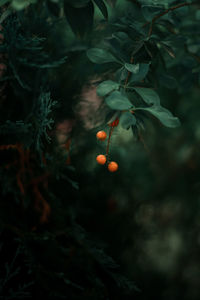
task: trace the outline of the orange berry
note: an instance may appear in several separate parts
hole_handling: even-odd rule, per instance
[[[113,161],[109,163],[108,166],[108,170],[111,172],[116,172],[118,169],[118,164],[115,162]]]
[[[118,117],[117,119],[113,121],[114,122],[107,124],[111,127],[115,127],[118,126],[119,122],[119,121]]]
[[[97,139],[101,141],[104,141],[106,139],[107,135],[105,131],[98,131],[96,135]]]
[[[101,154],[97,156],[96,159],[97,163],[103,165],[106,163],[106,156]]]

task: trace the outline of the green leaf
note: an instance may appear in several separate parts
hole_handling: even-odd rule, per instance
[[[120,126],[121,124],[122,128],[127,129],[131,126],[136,124],[136,119],[134,115],[130,112],[125,112],[121,115],[120,120]]]
[[[134,87],[134,90],[140,95],[144,102],[150,105],[152,104],[156,105],[160,105],[160,99],[157,93],[153,90],[149,88],[138,88]]]
[[[133,73],[136,74],[139,72],[139,64],[133,64],[125,63],[125,67],[128,71]]]
[[[127,97],[121,94],[121,92],[117,91],[113,91],[105,100],[106,104],[112,109],[119,110],[127,110],[133,107],[132,103],[131,103]]]
[[[64,5],[64,10],[66,18],[70,25],[72,30],[77,36],[82,37],[89,32],[90,32],[93,26],[94,8],[94,6],[92,2],[88,2],[86,6],[78,8],[76,6],[76,8],[71,5],[65,0]]]
[[[149,70],[149,64],[145,64],[141,63],[140,65],[139,63],[139,68],[138,72],[135,73],[134,71],[129,80],[129,83],[138,82],[139,82],[145,78]]]
[[[121,44],[121,42],[123,43],[128,41],[132,41],[131,40],[128,35],[128,34],[124,32],[119,31],[117,32],[112,33],[112,37],[113,37],[119,41]]]
[[[174,51],[170,46],[165,43],[161,42],[160,44],[163,48],[169,55],[170,56],[173,58],[175,58],[176,57]]]
[[[158,119],[163,125],[167,127],[174,128],[180,126],[180,122],[178,118],[173,116],[171,112],[165,108],[161,106],[155,106],[155,105],[151,107],[142,108],[138,108],[134,110],[142,110],[146,111],[150,113]]]
[[[87,55],[90,60],[94,63],[101,64],[111,62],[116,62],[120,63],[111,53],[106,50],[98,48],[92,48],[88,50],[87,51]]]
[[[119,84],[113,81],[109,80],[107,81],[105,81],[98,85],[97,89],[97,93],[99,97],[100,96],[102,97],[106,95],[112,91],[117,89],[119,88]]]
[[[108,13],[107,8],[103,0],[93,0],[98,7],[105,19],[108,19]]]
[[[119,68],[117,71],[116,69],[115,76],[115,80],[119,82],[121,82],[125,80],[126,80],[128,73],[128,71],[124,68],[126,67],[123,67]]]

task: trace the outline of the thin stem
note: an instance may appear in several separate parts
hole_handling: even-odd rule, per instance
[[[108,140],[106,151],[106,156],[108,156],[110,143],[111,138],[114,128],[115,127],[111,127],[110,130]]]
[[[106,156],[108,157],[110,143],[112,134],[115,126],[112,126],[110,129],[108,140],[106,151]],[[128,71],[127,77],[125,81],[124,88],[125,90],[126,88],[126,87],[128,83],[128,81],[131,75],[131,73],[132,72]],[[131,55],[130,63],[132,64],[134,61],[133,55],[132,57]]]
[[[131,75],[131,73],[129,70],[125,81],[124,88],[125,90],[126,88]],[[133,56],[131,56],[130,63],[133,64],[134,60]]]
[[[109,134],[107,146],[106,151],[106,156],[108,157],[110,143],[112,134],[115,126],[112,126],[110,129]],[[131,73],[129,70],[126,78],[125,83],[123,87],[125,88],[123,89],[126,89],[129,79],[131,75]],[[133,64],[134,60],[133,56],[131,56],[130,63]]]
[[[171,11],[175,10],[182,7],[194,5],[198,5],[200,3],[198,2],[189,3],[185,2],[185,3],[180,4],[167,9],[168,10],[166,10],[153,18],[152,21],[146,23],[142,26],[144,27],[149,24],[151,24],[149,30],[148,37],[150,37],[152,33],[153,28],[153,24],[161,17],[165,15]]]

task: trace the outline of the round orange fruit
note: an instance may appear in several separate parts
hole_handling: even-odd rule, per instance
[[[106,163],[106,156],[101,154],[97,156],[96,159],[97,163],[103,165]]]
[[[109,163],[108,166],[108,170],[111,172],[116,172],[118,169],[118,164],[115,162],[113,161]]]
[[[107,135],[105,131],[98,131],[96,135],[97,139],[101,141],[104,141],[106,139]]]

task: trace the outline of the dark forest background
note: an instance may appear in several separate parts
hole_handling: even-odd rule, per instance
[[[92,300],[100,299],[113,300],[121,299],[200,300],[200,271],[200,181],[199,177],[200,161],[199,151],[200,145],[199,103],[200,83],[200,6],[198,2],[186,1],[174,1],[76,0],[42,0],[9,0],[0,2],[1,8],[0,24],[0,192],[0,299],[37,299],[41,296],[47,299]],[[159,97],[162,105],[181,121],[179,127],[157,116],[135,110],[136,119],[132,119],[130,125],[120,123],[114,128],[110,143],[109,155],[119,166],[118,172],[110,173],[106,167],[97,164],[95,156],[106,151],[106,142],[97,141],[96,134],[101,129],[109,135],[111,121],[122,118],[124,110],[105,103],[105,92],[97,94],[98,85],[109,80],[120,83],[131,100],[133,95],[128,90],[128,84],[154,90]],[[103,63],[108,57],[109,52],[127,65],[121,69],[116,61]],[[91,58],[89,48],[108,51],[99,58]],[[136,107],[141,99],[138,95],[133,94]],[[150,109],[152,103],[143,103],[143,108]],[[134,63],[130,58],[130,54],[134,52]],[[141,69],[132,69],[131,64]]]

